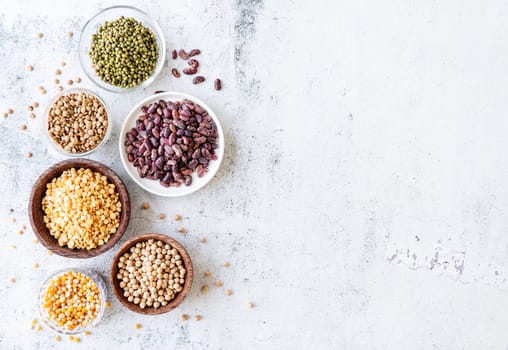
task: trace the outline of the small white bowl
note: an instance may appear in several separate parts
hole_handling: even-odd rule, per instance
[[[216,115],[210,107],[202,101],[195,97],[184,93],[176,92],[164,92],[152,95],[139,102],[129,113],[124,121],[120,132],[119,141],[119,147],[120,157],[124,167],[131,178],[141,187],[147,191],[160,196],[169,197],[177,197],[187,195],[200,189],[208,183],[212,179],[219,169],[224,156],[224,134],[220,122]],[[152,180],[140,177],[136,168],[127,158],[126,148],[124,144],[126,140],[126,133],[132,128],[136,128],[136,121],[143,113],[141,110],[142,107],[161,100],[170,101],[180,101],[184,99],[187,99],[196,103],[206,110],[216,125],[218,133],[218,147],[216,150],[217,160],[210,161],[207,172],[203,177],[199,178],[195,172],[192,173],[193,182],[189,187],[183,184],[179,187],[163,187],[158,180]]]

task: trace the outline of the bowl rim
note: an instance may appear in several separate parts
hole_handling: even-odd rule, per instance
[[[147,87],[153,83],[162,71],[164,67],[166,58],[166,43],[164,34],[158,23],[146,12],[136,7],[128,5],[117,5],[108,7],[102,9],[85,22],[81,29],[80,36],[78,43],[78,58],[82,69],[87,77],[98,87],[109,92],[118,93],[130,92]],[[152,75],[138,85],[128,88],[122,88],[102,81],[99,77],[91,75],[86,68],[86,66],[81,53],[81,49],[84,45],[84,32],[91,23],[101,15],[109,11],[118,9],[127,9],[139,13],[147,18],[155,30],[154,35],[160,38],[159,53],[159,57],[153,73]],[[100,80],[103,84],[99,83]]]
[[[52,150],[54,150],[60,154],[68,157],[75,158],[83,157],[91,154],[103,147],[107,143],[112,131],[112,119],[109,108],[102,97],[94,91],[86,88],[79,87],[75,87],[70,89],[60,92],[53,96],[48,102],[42,120],[42,131],[45,139]],[[49,112],[55,102],[62,96],[74,93],[78,93],[81,92],[86,93],[96,97],[103,105],[106,111],[108,122],[106,133],[100,143],[92,149],[88,151],[80,153],[73,153],[66,151],[53,140],[49,134],[48,129]]]
[[[107,291],[107,286],[103,277],[98,272],[91,268],[83,267],[69,267],[57,270],[52,273],[44,280],[40,286],[38,298],[39,314],[44,323],[57,332],[63,334],[79,334],[97,325],[101,320],[104,315],[105,311],[108,294]],[[85,327],[78,327],[73,330],[69,330],[65,328],[57,326],[54,322],[47,317],[43,307],[43,295],[51,280],[64,273],[72,271],[79,272],[92,279],[97,286],[99,290],[101,298],[101,303],[99,311],[95,319],[94,319]]]
[[[223,129],[219,119],[211,107],[200,99],[192,95],[186,93],[175,91],[165,91],[148,96],[137,103],[128,113],[122,124],[119,136],[119,148],[120,158],[126,172],[135,182],[138,185],[145,190],[156,195],[166,197],[180,197],[188,195],[201,189],[213,179],[221,167],[224,156],[225,146],[225,138]],[[218,140],[219,144],[217,159],[213,161],[216,165],[210,172],[210,168],[205,179],[201,178],[194,178],[193,184],[186,188],[189,190],[176,193],[172,191],[172,187],[166,188],[162,186],[156,190],[146,186],[131,163],[127,159],[124,145],[126,132],[130,127],[127,125],[139,117],[139,111],[143,106],[161,99],[170,100],[177,100],[188,99],[198,104],[207,111],[216,125],[219,136]],[[192,176],[196,175],[193,172]],[[200,182],[196,185],[199,180]]]
[[[28,204],[28,214],[30,223],[33,231],[41,244],[47,249],[58,255],[69,258],[83,259],[95,257],[102,254],[114,247],[125,233],[129,224],[131,213],[130,195],[123,181],[111,168],[100,162],[83,158],[71,158],[54,164],[41,173],[35,182],[30,193]],[[55,239],[50,235],[48,230],[44,225],[41,225],[41,230],[48,231],[47,234],[42,234],[39,229],[40,219],[43,215],[41,205],[41,203],[36,203],[36,198],[43,198],[46,188],[46,184],[54,178],[61,175],[63,171],[72,168],[89,168],[95,172],[99,172],[107,177],[109,182],[115,184],[116,189],[122,204],[122,210],[120,216],[120,224],[116,232],[111,234],[107,242],[102,245],[90,250],[82,249],[71,249],[66,246],[60,246]]]
[[[164,234],[156,233],[143,233],[133,237],[124,243],[115,254],[110,267],[110,281],[113,293],[123,306],[134,312],[146,315],[157,315],[166,313],[174,309],[182,303],[189,294],[192,287],[194,276],[193,266],[191,258],[187,251],[182,244],[172,237]],[[168,304],[157,309],[150,307],[142,309],[137,305],[128,301],[123,295],[123,291],[120,287],[116,277],[118,270],[118,263],[121,256],[137,243],[149,240],[150,239],[159,240],[177,249],[182,258],[186,272],[183,290],[177,294],[175,298],[168,302]]]

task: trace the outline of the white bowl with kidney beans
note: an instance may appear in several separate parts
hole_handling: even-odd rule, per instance
[[[194,192],[200,189],[208,183],[218,171],[224,155],[224,133],[217,117],[210,107],[200,100],[188,94],[177,92],[161,92],[148,97],[137,104],[129,113],[123,123],[119,140],[119,149],[122,162],[129,176],[140,186],[147,191],[160,196],[175,197],[186,195]]]

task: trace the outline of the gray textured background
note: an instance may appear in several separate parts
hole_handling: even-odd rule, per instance
[[[123,241],[140,232],[161,232],[178,237],[191,253],[198,277],[190,296],[177,310],[159,317],[145,317],[129,312],[111,297],[113,305],[97,328],[77,346],[100,349],[234,349],[505,349],[508,345],[507,287],[508,161],[505,155],[508,102],[505,83],[508,71],[508,6],[505,2],[437,1],[237,1],[141,2],[125,1],[150,13],[162,27],[169,48],[201,48],[201,68],[210,81],[194,87],[188,79],[172,80],[167,65],[159,79],[146,90],[124,95],[98,91],[112,109],[115,130],[105,148],[90,158],[109,164],[126,181],[133,203],[133,218]],[[41,137],[40,122],[48,98],[54,94],[53,73],[62,59],[68,62],[61,79],[82,77],[84,87],[94,87],[80,69],[76,51],[81,25],[99,10],[116,2],[77,2],[1,1],[0,6],[0,113],[12,106],[15,115],[0,121],[1,148],[0,155],[0,223],[0,349],[47,349],[55,345],[54,334],[46,327],[40,332],[29,330],[31,321],[37,314],[38,286],[49,273],[63,266],[93,266],[105,276],[116,248],[100,257],[81,262],[48,255],[40,244],[32,244],[33,234],[29,228],[22,237],[16,234],[22,224],[28,224],[26,209],[30,187],[40,172],[62,158],[50,153]],[[124,116],[137,101],[158,89],[191,92],[208,103],[219,116],[227,137],[225,161],[217,176],[203,190],[182,199],[157,198],[137,188],[124,172],[117,151],[118,131]],[[235,292],[227,298],[223,289],[212,288],[206,297],[198,293],[208,269]],[[181,237],[170,217],[180,212],[190,233]],[[34,101],[41,103],[36,120],[28,120],[27,106]],[[215,93],[210,82],[216,76],[223,78],[224,91]],[[204,315],[201,322],[179,320],[182,313]],[[148,212],[138,209],[144,200],[153,206]],[[49,92],[43,96],[36,91],[43,84]],[[28,150],[35,154],[30,160],[22,156]],[[209,240],[204,245],[197,240],[202,234]],[[257,304],[252,311],[246,307],[249,300]],[[166,212],[168,219],[160,221],[157,214]],[[29,63],[36,68],[31,74],[25,70]],[[232,264],[228,270],[221,266],[226,259]],[[27,132],[18,129],[23,122],[29,126]],[[45,33],[42,41],[35,38],[38,31]],[[66,37],[67,30],[76,33],[72,39]],[[133,328],[138,322],[144,326],[140,331]]]

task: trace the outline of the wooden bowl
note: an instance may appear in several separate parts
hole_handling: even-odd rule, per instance
[[[193,280],[193,269],[192,262],[189,255],[183,246],[177,241],[171,237],[165,235],[153,233],[147,233],[135,237],[126,242],[119,250],[114,257],[111,267],[111,282],[113,291],[119,301],[126,307],[132,311],[146,315],[156,315],[166,313],[177,307],[186,297],[189,293],[191,289]],[[177,250],[182,258],[183,263],[186,270],[185,281],[184,280],[183,290],[177,294],[175,298],[168,302],[169,303],[156,309],[152,307],[147,307],[143,309],[137,305],[128,301],[126,297],[124,297],[122,288],[119,286],[119,282],[116,277],[119,271],[118,264],[120,258],[125,253],[133,246],[139,242],[143,242],[150,239],[159,240],[171,246]]]
[[[108,167],[101,163],[86,159],[79,158],[62,161],[52,166],[43,173],[37,180],[34,185],[30,195],[28,213],[32,228],[42,245],[54,253],[69,258],[89,258],[97,256],[112,248],[120,239],[125,232],[127,228],[131,213],[130,200],[126,187],[118,175]],[[63,171],[73,168],[90,168],[92,171],[101,173],[107,177],[109,182],[115,185],[122,206],[122,210],[120,216],[120,225],[115,233],[111,235],[108,241],[104,244],[94,249],[89,250],[83,249],[72,249],[66,246],[60,246],[57,241],[49,232],[44,223],[44,214],[41,203],[46,191],[46,186],[52,179],[61,175]]]

